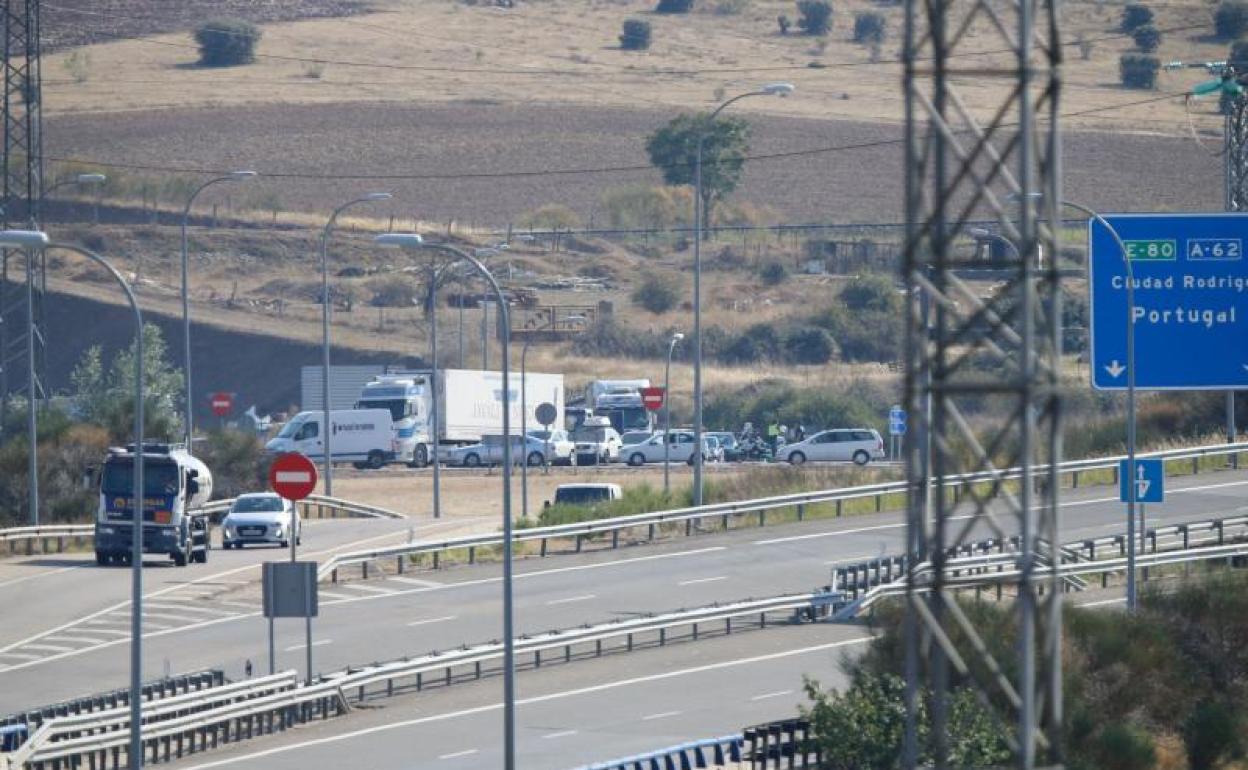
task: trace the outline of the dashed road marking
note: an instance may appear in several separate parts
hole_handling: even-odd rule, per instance
[[[716,576],[716,577],[700,578],[677,582],[679,586],[684,586],[728,580],[727,576]]]
[[[408,627],[412,627],[430,624],[455,620],[458,616],[445,616],[443,617],[435,618],[413,621],[406,624]]]
[[[586,594],[566,598],[548,601],[545,604],[549,606],[572,603],[577,602],[584,601],[596,598],[596,594]]]

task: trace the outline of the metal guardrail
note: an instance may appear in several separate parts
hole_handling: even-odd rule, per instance
[[[486,675],[485,665],[502,660],[502,642],[491,643],[326,674],[315,685],[301,686],[294,671],[163,699],[143,707],[143,742],[148,760],[167,760],[315,719],[349,712],[351,701],[393,695],[406,681],[417,690],[435,681],[446,684]],[[800,616],[817,602],[821,594],[811,593],[717,605],[522,637],[516,641],[515,652],[527,658],[517,663],[538,668],[554,659],[542,655],[556,649],[565,662],[587,655],[596,657],[612,652],[611,640],[623,641],[616,648],[630,651],[646,644],[662,645],[683,638],[672,632],[688,626],[691,640],[710,635],[706,625],[723,623],[723,633],[732,633],[734,619],[758,617],[758,627],[766,627],[768,613],[785,612]],[[44,723],[15,753],[0,754],[0,767],[12,770],[23,767],[38,768],[47,763],[91,761],[91,767],[124,767],[124,751],[128,744],[129,710],[120,708],[94,713],[54,718]]]
[[[688,742],[646,753],[580,767],[578,770],[666,770],[670,768],[712,768],[723,767],[730,763],[740,763],[743,759],[744,735],[737,734]]]
[[[40,544],[42,553],[51,553],[55,542],[55,552],[63,553],[71,539],[75,546],[81,547],[94,536],[94,524],[74,524],[0,529],[0,544],[8,543],[9,554],[17,553],[19,543],[25,543],[24,555],[34,555],[36,544]],[[405,514],[381,507],[368,505],[333,497],[314,495],[298,503],[300,514],[304,519],[353,517],[402,519],[407,518]],[[206,503],[200,510],[212,516],[226,513],[234,501],[234,497]]]
[[[618,548],[621,532],[642,527],[647,528],[646,539],[653,540],[660,526],[684,523],[685,535],[691,534],[695,523],[708,519],[721,519],[726,529],[732,516],[757,514],[759,526],[765,526],[768,511],[795,509],[798,521],[805,519],[807,505],[834,504],[836,516],[841,516],[845,502],[874,498],[875,511],[883,511],[884,497],[906,493],[910,482],[898,481],[837,489],[782,495],[764,498],[637,514],[561,525],[514,530],[513,542],[540,542],[540,556],[546,556],[552,540],[574,540],[578,553],[588,537],[611,535],[611,548]],[[478,549],[502,545],[501,533],[489,533],[433,541],[419,541],[393,546],[336,554],[320,565],[317,576],[337,581],[339,568],[360,565],[364,578],[369,577],[369,563],[395,558],[397,572],[403,573],[411,557],[425,554],[432,555],[434,569],[440,566],[440,556],[448,551],[467,550],[469,563],[474,563]],[[1200,458],[1230,455],[1233,467],[1238,467],[1237,454],[1248,451],[1248,443],[1235,443],[1137,454],[1137,459],[1191,460],[1193,472],[1198,472]],[[1125,455],[1066,462],[1060,466],[1062,474],[1070,475],[1072,487],[1078,487],[1080,474],[1095,471],[1113,470],[1115,484],[1118,465]],[[948,485],[957,500],[966,484],[1001,483],[1019,478],[1022,472],[1016,468],[951,477]]]

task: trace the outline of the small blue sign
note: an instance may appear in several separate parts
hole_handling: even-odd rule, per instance
[[[1160,503],[1164,501],[1164,462],[1159,459],[1135,459],[1135,470],[1136,503]],[[1128,483],[1129,473],[1127,460],[1121,460],[1119,464],[1120,498],[1121,502],[1129,502],[1128,497],[1130,493]]]
[[[889,431],[891,436],[901,436],[906,434],[907,413],[899,406],[893,406],[889,413]]]
[[[1128,382],[1126,332],[1129,322],[1135,333],[1135,384],[1138,389],[1248,389],[1248,259],[1244,259],[1244,246],[1248,239],[1248,213],[1178,214],[1107,215],[1105,219],[1122,240],[1133,271],[1134,306],[1128,309],[1126,268],[1123,253],[1110,230],[1095,219],[1089,220],[1090,356],[1093,387],[1100,389],[1125,389]]]

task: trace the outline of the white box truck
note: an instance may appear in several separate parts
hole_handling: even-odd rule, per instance
[[[388,463],[411,460],[401,454],[389,411],[385,409],[356,409],[352,410],[331,410],[330,415],[330,458],[332,462],[351,462],[358,468],[379,468]],[[301,411],[283,427],[276,437],[266,444],[266,450],[273,453],[298,452],[315,461],[324,459],[324,440],[323,411]]]
[[[454,446],[479,442],[484,435],[502,433],[502,375],[495,371],[446,369],[438,371],[439,423],[437,444]],[[415,466],[424,466],[433,455],[434,438],[430,434],[432,406],[429,370],[381,375],[364,385],[356,409],[385,409],[392,417],[399,453]],[[557,413],[556,425],[562,425],[564,409],[563,375],[527,372],[525,394],[527,413],[527,428],[541,429],[535,414],[538,404],[553,403]],[[511,430],[518,436],[521,426],[521,376],[514,372],[509,376]]]

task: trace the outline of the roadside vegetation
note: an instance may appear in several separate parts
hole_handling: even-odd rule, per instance
[[[1076,770],[1227,770],[1244,767],[1248,744],[1248,573],[1222,568],[1205,571],[1168,591],[1151,587],[1143,593],[1138,614],[1067,607],[1064,620],[1063,673],[1066,718],[1063,739],[1067,767]],[[900,768],[898,749],[904,726],[904,642],[899,604],[879,610],[870,622],[878,635],[864,655],[841,662],[851,684],[843,690],[826,690],[812,679],[805,683],[810,705],[803,711],[811,720],[828,769]],[[1009,713],[1000,700],[990,695],[987,707],[978,700],[970,683],[951,671],[953,695],[950,722],[951,765],[970,767],[1005,766],[1010,756],[996,719]],[[1006,607],[985,601],[965,601],[961,606],[998,662],[1016,660],[1017,616]],[[924,757],[931,757],[928,714],[930,691],[921,694],[921,744]]]

